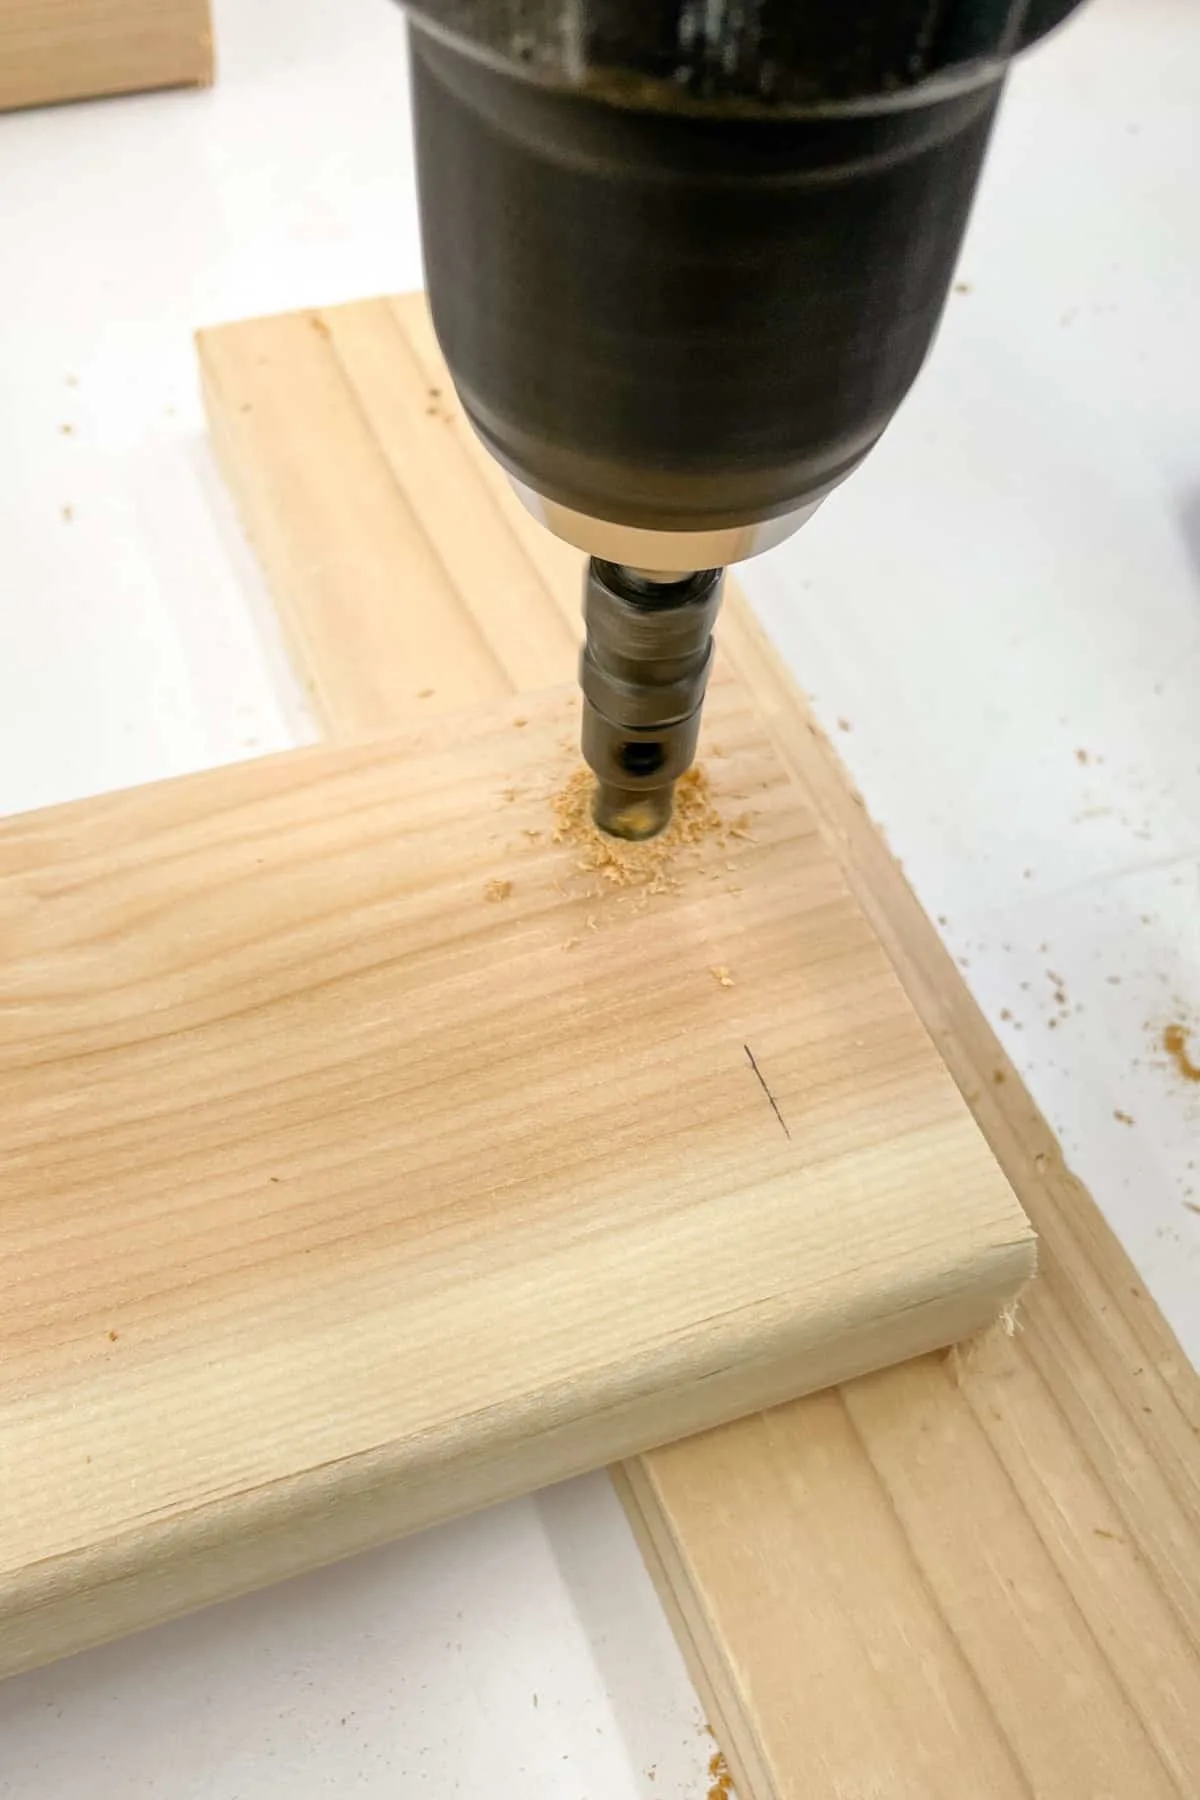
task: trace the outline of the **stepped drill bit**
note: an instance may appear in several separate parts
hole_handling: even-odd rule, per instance
[[[585,577],[584,612],[586,635],[579,676],[583,693],[582,752],[597,778],[592,814],[598,827],[614,836],[636,840],[654,837],[671,821],[675,782],[691,766],[696,753],[703,701],[714,652],[712,632],[722,595],[724,569],[683,573],[649,572],[592,558]]]

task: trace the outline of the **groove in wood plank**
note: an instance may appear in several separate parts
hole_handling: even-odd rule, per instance
[[[1060,1150],[750,611],[734,592],[723,610],[721,652],[739,671],[920,1014],[1042,1237],[1041,1269],[1012,1340],[995,1334],[956,1355],[952,1368],[894,1371],[640,1457],[617,1479],[747,1798],[805,1800],[817,1792],[864,1796],[1190,1795],[1200,1758],[1200,1385],[1091,1199],[1064,1166]],[[441,387],[452,416],[388,438],[385,455],[400,505],[419,465],[426,493],[440,479],[476,528],[484,560],[500,552],[500,518],[570,622],[578,605],[579,559],[528,519],[455,407],[421,296],[392,301],[428,385]],[[327,311],[330,387],[317,392],[291,380],[279,396],[288,431],[339,444],[351,408],[372,410],[369,391],[333,393],[341,335],[368,315],[350,306]],[[284,320],[205,334],[200,345],[214,427],[221,434],[251,375],[250,333],[283,335]],[[379,620],[364,607],[336,650],[342,679],[330,729],[351,737],[372,724],[359,699],[381,649]],[[282,453],[277,433],[248,424],[226,448],[226,469],[252,534],[264,529],[258,485]],[[319,616],[331,591],[273,577],[277,605],[292,624]],[[345,514],[328,527],[324,553],[331,563],[357,555],[352,520]],[[915,1382],[937,1481],[924,1479],[924,1435],[911,1443]],[[483,583],[466,600],[485,638],[493,596]],[[433,631],[424,678],[435,684],[442,664]],[[476,503],[461,484],[464,454],[477,473]],[[287,538],[296,522],[277,511],[269,526]]]
[[[479,532],[479,512],[496,507],[496,493],[479,494],[471,448],[452,428],[427,481],[420,465],[405,468],[405,489],[414,515],[442,565],[451,588],[469,617],[478,594],[488,593],[488,631],[480,634],[499,663],[505,690],[529,691],[560,683],[576,652],[576,633],[508,530]],[[340,320],[335,353],[345,378],[370,425],[394,480],[400,472],[391,467],[392,446],[406,443],[417,426],[428,419],[450,428],[453,422],[446,385],[425,380],[400,320],[385,300]],[[464,528],[462,493],[473,494],[471,526]]]
[[[171,86],[207,85],[213,80],[213,44],[208,0],[0,0],[0,111]]]
[[[511,483],[469,425],[448,379],[424,294],[416,293],[393,298],[389,301],[415,353],[427,384],[438,387],[444,398],[453,433],[470,462],[478,482],[488,492],[501,519],[541,579],[566,624],[574,647],[581,634],[581,606],[584,560],[580,553],[560,540],[535,521],[516,496]],[[470,598],[485,636],[490,634],[493,601],[489,591],[476,587]],[[409,459],[405,455],[398,466],[405,471],[398,484],[407,484]],[[489,530],[488,541],[492,551],[498,553],[500,537]],[[349,311],[337,310],[338,336]]]

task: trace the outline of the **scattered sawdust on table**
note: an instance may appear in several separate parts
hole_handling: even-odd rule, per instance
[[[707,1800],[730,1800],[733,1788],[733,1778],[724,1754],[718,1750],[709,1760],[708,1773],[711,1785],[708,1790]]]
[[[696,764],[681,777],[676,787],[673,815],[668,828],[657,837],[643,842],[621,840],[599,830],[590,813],[595,780],[589,768],[578,767],[552,799],[554,822],[552,842],[573,847],[577,851],[576,868],[579,873],[598,875],[604,883],[615,889],[640,890],[646,896],[678,891],[687,854],[710,842],[725,848],[733,838],[750,841],[748,814],[726,822],[713,802],[709,780],[703,768]]]
[[[1189,1033],[1182,1024],[1175,1022],[1168,1025],[1163,1031],[1162,1042],[1163,1048],[1172,1059],[1179,1073],[1187,1080],[1200,1083],[1200,1064],[1193,1060],[1189,1048]]]
[[[486,882],[484,889],[485,900],[493,903],[502,901],[508,898],[513,890],[513,882],[509,879],[494,878]]]
[[[709,972],[721,988],[732,988],[735,984],[734,980],[728,967],[721,965],[711,967]]]

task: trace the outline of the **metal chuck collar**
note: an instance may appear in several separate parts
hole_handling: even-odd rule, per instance
[[[702,706],[714,650],[712,631],[721,600],[724,572],[721,568],[677,575],[645,571],[592,559],[585,578],[584,609],[586,636],[579,675],[583,694],[582,753],[598,779],[592,813],[598,828],[623,839],[646,839],[659,834],[671,820],[674,786],[696,755]]]

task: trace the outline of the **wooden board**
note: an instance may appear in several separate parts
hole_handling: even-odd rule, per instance
[[[997,1315],[1033,1272],[1033,1234],[745,697],[730,679],[712,699],[723,750],[686,842],[634,850],[599,868],[575,751],[573,689],[437,721],[362,749],[315,749],[31,815],[0,825],[0,1467],[0,1668],[5,1671],[964,1335]],[[564,782],[583,816],[564,826]]]
[[[917,1008],[1041,1235],[1040,1275],[1022,1307],[1014,1337],[992,1334],[967,1352],[927,1359],[639,1458],[620,1472],[621,1487],[746,1800],[1044,1796],[1065,1800],[1195,1793],[1200,1754],[1200,1399],[1196,1377],[1010,1065],[800,697],[736,594],[726,603],[721,638]],[[201,353],[213,435],[323,722],[345,736],[525,679],[526,660],[565,677],[573,656],[580,562],[526,517],[458,414],[419,296],[231,326],[202,338]]]
[[[173,86],[206,85],[213,80],[213,44],[208,0],[0,0],[0,110]]]

